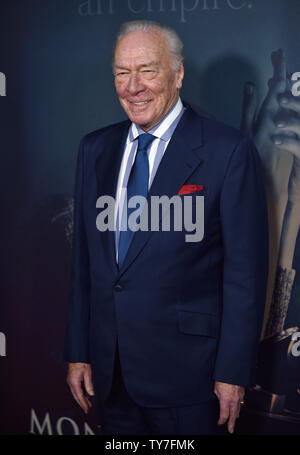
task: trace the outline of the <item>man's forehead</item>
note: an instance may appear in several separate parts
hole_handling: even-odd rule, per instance
[[[128,64],[134,64],[134,66],[144,66],[159,65],[168,58],[169,53],[167,47],[164,42],[158,40],[140,41],[135,40],[125,41],[121,40],[121,41],[117,47],[114,58],[114,67],[123,67]],[[127,37],[125,35],[124,39]]]
[[[142,60],[139,62],[135,62],[137,67],[146,67],[159,66],[160,63],[159,60]],[[123,63],[116,62],[115,61],[114,66],[116,69],[120,69],[124,68],[122,64]]]

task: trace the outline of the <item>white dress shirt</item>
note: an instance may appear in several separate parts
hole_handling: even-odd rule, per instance
[[[161,160],[166,150],[175,129],[184,111],[184,107],[180,98],[179,98],[177,102],[165,117],[161,121],[158,125],[147,132],[155,136],[148,150],[149,168],[149,180],[148,189],[150,189],[152,183]],[[116,229],[115,234],[116,259],[118,260],[118,248],[121,216],[123,209],[128,180],[132,166],[134,162],[138,146],[138,142],[137,139],[139,135],[145,133],[137,124],[132,123],[129,130],[126,142],[118,178],[116,193],[116,198],[114,218],[114,225]]]

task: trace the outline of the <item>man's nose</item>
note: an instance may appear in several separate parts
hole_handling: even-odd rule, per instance
[[[127,91],[132,95],[136,94],[141,91],[144,90],[144,87],[142,82],[138,74],[131,74],[128,81],[127,87]]]

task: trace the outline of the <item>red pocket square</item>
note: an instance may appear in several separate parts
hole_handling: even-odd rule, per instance
[[[178,195],[194,193],[195,192],[200,191],[204,189],[204,186],[202,185],[183,185],[180,190],[179,189]]]

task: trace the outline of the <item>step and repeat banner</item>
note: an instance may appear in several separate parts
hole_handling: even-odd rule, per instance
[[[270,270],[264,322],[258,361],[256,386],[248,391],[236,432],[240,434],[300,434],[300,272],[300,240],[298,234],[300,212],[300,0],[2,0],[0,4],[0,31],[1,193],[1,237],[0,362],[0,434],[85,435],[102,434],[96,404],[86,417],[71,396],[66,381],[66,365],[63,360],[63,354],[70,274],[75,166],[79,141],[86,133],[125,118],[115,94],[111,63],[114,40],[120,25],[125,21],[139,19],[155,20],[175,28],[184,42],[185,76],[182,97],[194,107],[250,135],[255,141],[264,167],[270,224]],[[276,127],[289,136],[284,150],[271,140]]]

